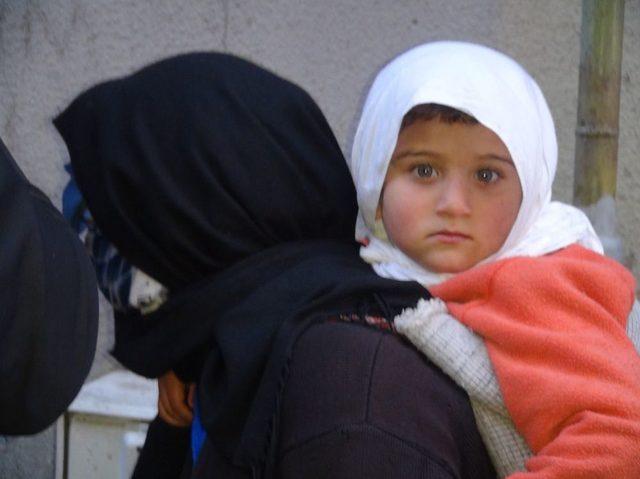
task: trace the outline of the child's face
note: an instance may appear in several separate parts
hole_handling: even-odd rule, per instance
[[[485,258],[499,250],[506,239],[516,219],[522,199],[522,192],[518,175],[507,148],[495,133],[480,124],[444,123],[438,120],[418,120],[401,130],[386,176],[377,216],[382,218],[387,234],[394,245],[423,267],[437,273],[456,273],[469,269]]]

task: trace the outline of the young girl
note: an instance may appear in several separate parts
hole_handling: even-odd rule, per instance
[[[515,61],[483,46],[453,42],[440,42],[419,46],[398,57],[380,72],[369,93],[355,138],[350,166],[357,189],[360,210],[355,235],[364,245],[360,253],[382,277],[419,281],[447,305],[435,299],[397,317],[396,327],[469,392],[481,431],[501,476],[515,478],[638,478],[640,469],[640,359],[629,336],[627,320],[634,303],[634,277],[623,267],[602,255],[602,247],[587,218],[574,207],[549,200],[558,157],[552,117],[537,84]],[[501,400],[526,444],[510,428],[509,419],[500,415]],[[446,314],[447,309],[456,319],[481,337],[491,362],[478,339]],[[494,370],[501,390],[496,389],[490,365]]]

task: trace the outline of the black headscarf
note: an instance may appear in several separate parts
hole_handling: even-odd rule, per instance
[[[93,269],[82,245],[59,213],[42,192],[29,183],[17,166],[3,142],[0,139],[0,434],[30,434],[42,430],[53,422],[65,409],[78,392],[89,371],[95,352],[98,312],[96,283]]]
[[[246,61],[225,54],[195,53],[164,60],[125,78],[98,85],[78,97],[54,122],[68,145],[77,182],[100,229],[131,262],[168,287],[170,300],[154,313],[143,317],[117,316],[115,357],[136,372],[154,377],[173,367],[198,380],[203,424],[220,452],[236,465],[257,467],[264,462],[288,358],[296,339],[309,324],[338,312],[379,307],[395,311],[426,293],[418,285],[380,279],[360,259],[353,238],[356,210],[355,192],[340,149],[322,113],[304,90]]]
[[[152,65],[128,77],[98,85],[77,98],[55,121],[69,148],[74,174],[92,213],[103,232],[126,258],[173,291],[217,272],[255,252],[284,241],[313,238],[352,238],[356,208],[355,193],[338,145],[320,110],[302,89],[250,63],[233,56],[209,53],[178,56]]]

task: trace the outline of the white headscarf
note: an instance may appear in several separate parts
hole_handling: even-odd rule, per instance
[[[569,205],[551,201],[551,189],[557,162],[557,144],[552,117],[539,87],[530,75],[517,63],[503,54],[483,46],[460,42],[436,42],[415,47],[396,58],[378,74],[367,98],[355,137],[349,165],[356,186],[360,211],[356,227],[356,239],[368,245],[361,249],[361,256],[372,264],[379,275],[400,280],[415,280],[427,286],[439,283],[452,275],[434,273],[427,270],[409,258],[388,241],[380,220],[376,221],[376,212],[387,169],[396,144],[403,116],[415,105],[430,103],[445,105],[467,113],[498,135],[509,151],[518,173],[522,189],[522,202],[518,215],[510,233],[499,251],[482,261],[483,263],[513,256],[537,256],[577,243],[602,254],[602,246],[587,217],[579,210]]]

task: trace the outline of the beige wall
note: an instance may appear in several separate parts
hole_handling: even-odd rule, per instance
[[[49,121],[80,91],[102,80],[128,73],[156,59],[191,50],[221,50],[245,56],[307,87],[326,113],[345,152],[349,151],[350,141],[364,93],[377,70],[393,56],[414,45],[435,39],[460,39],[483,43],[501,50],[516,58],[536,77],[546,95],[555,118],[559,137],[560,160],[555,191],[556,199],[571,201],[578,72],[581,0],[151,0],[0,0],[0,134],[29,178],[58,203],[65,180],[62,168],[67,154]],[[640,0],[626,0],[619,163],[619,213],[623,238],[630,252],[640,255],[640,53]],[[15,466],[0,470],[0,475],[35,478],[53,477],[50,454],[42,454],[39,466],[25,467],[26,453],[14,457]],[[111,326],[103,309],[98,359],[93,376],[110,367],[105,352],[110,342]],[[632,258],[637,278],[640,274],[639,258]]]
[[[0,134],[28,176],[58,203],[65,179],[62,169],[67,154],[49,121],[80,91],[104,79],[128,73],[156,59],[191,50],[222,50],[245,56],[307,87],[326,113],[347,153],[364,93],[377,70],[394,55],[414,45],[435,39],[461,39],[479,42],[495,47],[516,58],[536,77],[546,95],[557,124],[560,153],[555,198],[570,202],[572,194],[574,135],[576,111],[581,9],[581,0],[227,0],[149,0],[145,1],[79,0],[44,0],[36,1],[0,0]],[[619,213],[624,242],[631,253],[640,254],[640,210],[638,206],[640,174],[640,0],[626,0],[619,164]],[[638,260],[634,256],[632,266],[639,275]]]

